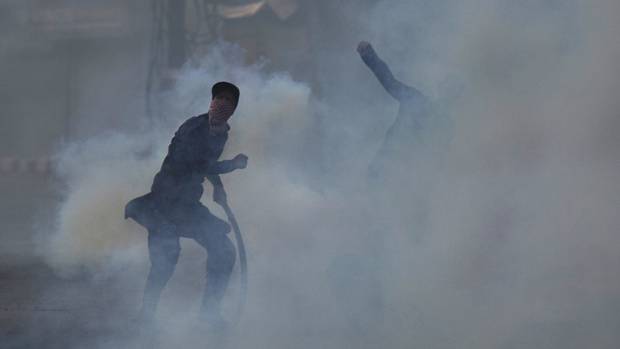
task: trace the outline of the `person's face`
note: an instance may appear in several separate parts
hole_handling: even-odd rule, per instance
[[[234,104],[234,96],[231,92],[227,91],[222,91],[213,97],[210,108],[209,115],[210,123],[213,125],[221,124],[226,122],[234,112],[236,106]]]
[[[219,93],[212,99],[223,102],[225,102],[229,103],[234,106],[234,97],[232,93],[228,91],[223,91]]]

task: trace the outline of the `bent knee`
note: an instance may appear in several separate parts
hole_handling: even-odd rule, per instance
[[[234,266],[236,258],[236,251],[234,246],[230,240],[226,239],[226,242],[220,245],[219,245],[217,249],[209,249],[208,254],[208,259],[207,266],[209,270],[219,272],[231,272]]]
[[[179,258],[181,248],[178,239],[160,239],[156,237],[149,236],[149,257],[153,268],[158,270],[165,271],[169,269],[173,270],[176,265]]]
[[[236,250],[234,246],[230,240],[226,239],[226,241],[221,248],[221,252],[220,253],[221,257],[222,268],[231,270],[234,266],[236,258]]]
[[[174,270],[179,258],[180,253],[180,249],[172,249],[174,250],[160,251],[157,254],[151,253],[150,258],[152,268],[158,271],[163,272],[168,272]]]

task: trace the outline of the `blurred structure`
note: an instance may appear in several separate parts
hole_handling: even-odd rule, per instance
[[[152,94],[171,87],[174,70],[188,63],[197,65],[208,49],[209,45],[221,40],[237,44],[247,51],[248,64],[264,56],[272,69],[288,71],[298,79],[313,82],[315,63],[312,59],[316,57],[308,52],[315,52],[313,44],[316,40],[313,35],[317,25],[316,19],[319,2],[308,2],[303,4],[298,0],[228,1],[207,0],[199,1],[181,1],[153,0],[150,49],[147,81],[146,108],[147,115],[153,117],[158,109],[152,98]]]
[[[324,33],[346,33],[343,16],[334,11],[340,3],[323,0],[305,2],[297,0],[144,0],[95,2],[72,0],[5,0],[0,3],[0,55],[2,62],[0,69],[3,82],[0,86],[1,147],[0,156],[3,164],[2,177],[15,173],[11,164],[32,161],[47,161],[61,143],[89,137],[104,130],[136,127],[144,122],[146,117],[157,117],[157,99],[154,95],[171,87],[173,72],[186,64],[197,64],[214,42],[221,40],[238,44],[246,51],[248,63],[265,58],[266,70],[288,71],[294,79],[309,82],[316,93],[321,91],[319,73],[328,42],[337,42],[333,35],[327,41]],[[30,170],[42,166],[21,166]],[[49,170],[32,173],[45,174]]]

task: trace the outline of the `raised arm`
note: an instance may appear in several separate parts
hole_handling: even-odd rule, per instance
[[[230,160],[214,161],[207,161],[206,166],[206,171],[204,172],[207,176],[213,175],[226,174],[238,169],[244,169],[247,165],[248,157],[243,154],[237,154],[234,158]]]
[[[206,171],[207,175],[217,175],[229,173],[237,169],[238,168],[234,160],[225,160],[221,161],[217,161],[209,164]]]
[[[227,196],[225,191],[219,174],[231,172],[236,169],[242,169],[246,167],[248,158],[244,154],[240,154],[231,160],[227,160],[216,162],[210,166],[206,178],[213,186],[213,200],[217,203],[224,206],[227,201]]]
[[[368,66],[385,89],[391,96],[400,102],[408,99],[419,98],[423,99],[425,97],[418,90],[401,82],[394,77],[391,71],[385,62],[379,58],[370,43],[362,41],[358,45],[357,50],[365,64]]]

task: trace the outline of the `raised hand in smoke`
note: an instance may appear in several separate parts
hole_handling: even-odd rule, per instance
[[[360,55],[362,58],[376,55],[376,54],[372,46],[369,42],[365,41],[360,41],[357,47],[357,51]]]

